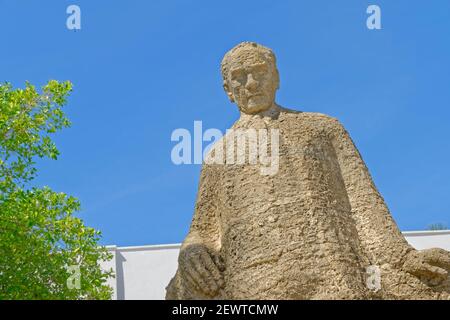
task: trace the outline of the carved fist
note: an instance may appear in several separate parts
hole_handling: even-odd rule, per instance
[[[181,251],[178,259],[180,271],[183,277],[189,284],[192,288],[209,296],[214,296],[218,293],[219,289],[223,287],[224,283],[222,274],[223,270],[223,264],[218,255],[213,253],[209,248],[201,244],[196,244],[188,246]]]
[[[450,270],[450,252],[439,248],[433,248],[419,251],[416,250],[409,252],[404,263],[403,268],[408,272],[412,274],[421,280],[432,286],[435,286],[440,284],[448,278],[448,270]]]

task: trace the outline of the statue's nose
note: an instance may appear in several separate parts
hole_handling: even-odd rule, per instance
[[[251,91],[257,88],[258,83],[253,77],[251,73],[249,73],[247,78],[246,89],[247,89]]]

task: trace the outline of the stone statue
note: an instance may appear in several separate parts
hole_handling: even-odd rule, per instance
[[[442,249],[415,250],[404,239],[375,185],[361,156],[344,127],[335,119],[323,114],[293,111],[281,107],[275,103],[275,93],[279,86],[279,76],[273,51],[263,46],[252,42],[243,42],[228,52],[222,62],[223,86],[230,100],[238,105],[241,115],[231,129],[275,129],[280,132],[278,170],[275,174],[261,174],[258,165],[245,163],[203,164],[194,214],[190,230],[180,249],[177,272],[167,287],[166,299],[450,299],[450,293],[450,253]]]

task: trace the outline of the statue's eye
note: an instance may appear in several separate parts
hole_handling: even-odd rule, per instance
[[[232,76],[231,80],[235,82],[236,82],[241,85],[245,83],[246,79],[246,78],[245,74],[241,73],[237,74],[236,74]]]
[[[263,70],[257,70],[253,73],[254,75],[254,77],[261,78],[265,76],[266,72]]]

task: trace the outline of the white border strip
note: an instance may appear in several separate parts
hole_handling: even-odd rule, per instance
[[[450,230],[428,230],[426,231],[406,231],[401,233],[405,236],[424,236],[443,235],[450,235]]]

